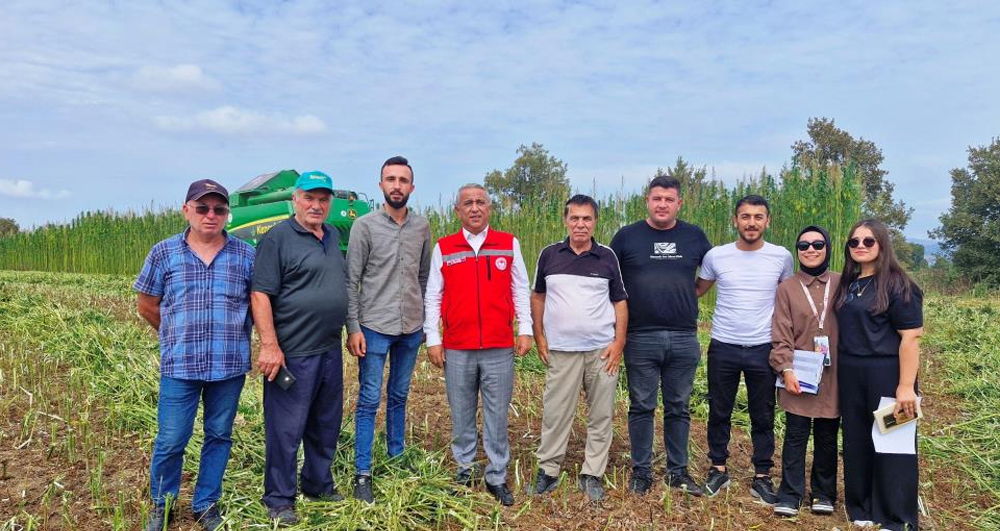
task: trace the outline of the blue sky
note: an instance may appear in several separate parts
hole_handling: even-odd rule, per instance
[[[338,185],[375,195],[378,167],[387,156],[404,153],[415,165],[418,205],[447,201],[458,186],[512,163],[518,144],[539,142],[568,164],[572,183],[584,190],[639,189],[656,168],[670,166],[679,155],[730,182],[766,167],[775,172],[791,158],[790,144],[804,137],[808,117],[831,117],[843,128],[880,146],[898,197],[916,210],[906,234],[923,239],[950,202],[950,168],[965,166],[967,146],[985,144],[1000,134],[1000,67],[1000,5],[995,2],[692,2],[688,5],[635,2],[277,2],[67,2],[6,0],[0,20],[0,214],[26,226],[69,220],[83,210],[146,208],[180,204],[189,181],[209,176],[234,189],[257,174],[287,168],[327,171]]]

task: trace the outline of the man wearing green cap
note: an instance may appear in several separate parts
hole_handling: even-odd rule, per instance
[[[306,498],[335,501],[342,499],[333,481],[331,467],[340,433],[343,409],[343,389],[341,333],[346,317],[347,302],[345,262],[339,248],[338,230],[325,222],[330,209],[333,187],[330,177],[321,172],[306,172],[298,178],[293,196],[294,216],[273,227],[259,242],[251,297],[254,320],[262,343],[257,364],[264,377],[265,463],[263,501],[272,519],[283,525],[296,524],[295,500],[298,485]],[[304,450],[304,463],[297,483],[297,454],[300,443]]]

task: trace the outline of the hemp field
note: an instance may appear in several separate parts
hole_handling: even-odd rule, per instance
[[[59,529],[137,529],[149,508],[147,483],[150,449],[156,426],[157,348],[155,333],[135,315],[131,277],[0,271],[0,530]],[[509,482],[519,495],[515,507],[499,509],[482,488],[454,491],[448,445],[450,426],[441,373],[422,356],[416,370],[409,408],[408,449],[398,464],[376,458],[376,505],[368,506],[349,498],[341,503],[299,503],[304,522],[292,529],[717,529],[850,529],[840,504],[834,517],[816,517],[805,512],[796,520],[779,520],[747,494],[749,442],[745,402],[738,408],[732,449],[734,486],[715,499],[689,498],[663,488],[662,481],[643,499],[628,495],[627,399],[619,391],[612,456],[607,477],[609,499],[598,505],[589,504],[575,487],[575,467],[582,457],[583,422],[575,424],[562,485],[553,493],[536,499],[523,495],[533,473],[540,423],[543,375],[532,352],[520,362],[511,417],[512,457]],[[921,486],[924,529],[1000,529],[1000,359],[999,298],[929,295],[921,373],[928,418],[920,428]],[[222,499],[229,529],[271,529],[259,500],[262,492],[263,437],[259,377],[249,378],[237,416],[233,448]],[[349,355],[345,358],[345,423],[334,471],[341,492],[350,493],[353,455],[352,442],[356,365]],[[706,401],[703,357],[692,401],[691,474],[704,474]],[[197,465],[201,429],[196,428],[185,465],[185,481],[178,507],[181,518],[170,529],[196,529],[189,512],[191,476]],[[657,442],[658,467],[662,470],[662,442]],[[377,440],[376,455],[384,455],[384,440]]]

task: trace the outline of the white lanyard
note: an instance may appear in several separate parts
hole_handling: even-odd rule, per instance
[[[819,330],[823,331],[828,306],[830,282],[828,280],[825,285],[823,303],[823,311],[821,315],[818,311],[812,297],[806,285],[800,281],[801,286],[809,303],[813,315],[817,318],[819,326]]]

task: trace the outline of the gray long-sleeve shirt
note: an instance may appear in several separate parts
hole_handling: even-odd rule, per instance
[[[348,301],[346,326],[348,333],[360,332],[362,326],[386,335],[401,335],[418,331],[423,324],[424,314],[423,298],[429,273],[432,249],[430,228],[428,220],[409,209],[403,224],[398,224],[381,208],[359,218],[352,225],[347,255],[348,273],[347,281]]]

